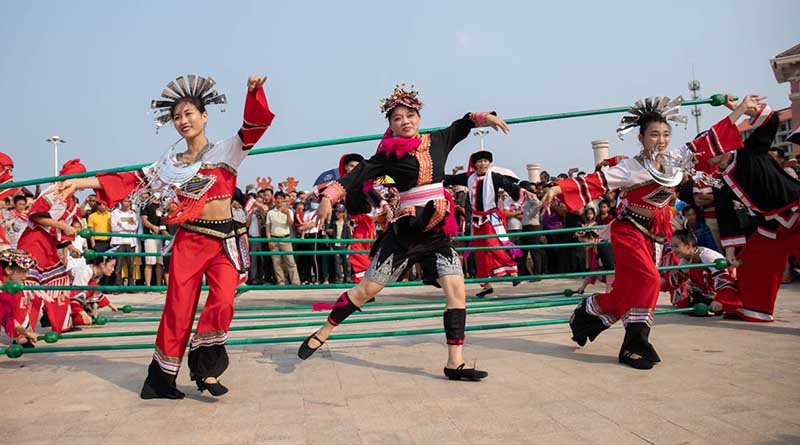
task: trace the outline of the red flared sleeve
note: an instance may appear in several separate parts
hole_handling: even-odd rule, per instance
[[[689,143],[690,147],[694,151],[697,162],[701,163],[709,159],[740,148],[744,145],[737,126],[731,122],[730,118],[726,117],[712,126],[708,132]]]
[[[238,134],[243,144],[243,149],[247,150],[253,147],[258,141],[271,124],[275,116],[271,111],[263,88],[259,88],[255,90],[247,93],[246,97],[243,122]]]
[[[94,189],[97,196],[98,200],[108,207],[113,208],[116,204],[125,199],[139,186],[145,182],[145,178],[141,170],[131,172],[115,173],[101,173],[96,176],[102,188]]]

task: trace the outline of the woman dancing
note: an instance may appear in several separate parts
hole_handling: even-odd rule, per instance
[[[405,91],[404,85],[396,87],[392,95],[382,101],[381,110],[389,122],[389,126],[374,156],[362,162],[350,172],[331,184],[324,190],[317,216],[321,222],[330,216],[331,205],[343,197],[362,193],[372,187],[363,185],[374,179],[388,175],[394,179],[396,188],[400,191],[400,209],[394,216],[393,220],[373,246],[371,263],[360,283],[342,294],[335,303],[324,326],[307,338],[299,348],[298,357],[306,359],[322,346],[335,327],[373,298],[389,283],[395,280],[416,263],[421,263],[425,272],[424,282],[431,284],[435,283],[443,289],[447,302],[443,316],[445,334],[448,346],[448,359],[443,373],[452,380],[480,380],[488,376],[487,372],[465,367],[462,351],[466,319],[466,298],[462,267],[450,239],[458,230],[453,216],[454,204],[442,185],[447,157],[456,144],[468,136],[471,129],[487,125],[508,134],[508,125],[493,113],[468,113],[445,129],[426,134],[420,134],[420,110],[423,105],[415,90]]]
[[[213,396],[223,395],[229,390],[217,380],[230,363],[225,348],[227,333],[233,314],[233,301],[237,284],[249,265],[245,226],[233,222],[231,210],[231,200],[236,186],[237,168],[270,125],[275,115],[270,110],[262,86],[267,78],[249,77],[244,113],[244,122],[235,136],[213,144],[206,137],[207,105],[226,103],[225,97],[212,90],[215,83],[212,78],[190,75],[170,82],[162,92],[162,99],[153,101],[150,106],[161,113],[156,119],[158,127],[172,121],[175,128],[186,143],[185,152],[171,151],[159,161],[139,171],[123,173],[100,174],[95,178],[84,178],[64,181],[61,194],[67,195],[81,189],[94,188],[99,199],[110,207],[132,194],[136,202],[144,192],[161,191],[164,205],[177,200],[178,208],[166,215],[167,224],[181,224],[171,246],[172,256],[166,300],[156,340],[156,348],[140,396],[144,399],[160,398],[180,399],[185,396],[176,386],[175,382],[190,336],[204,274],[209,286],[209,293],[191,342],[188,362],[191,377],[200,391],[208,389]]]

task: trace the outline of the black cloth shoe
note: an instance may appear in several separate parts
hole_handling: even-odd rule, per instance
[[[199,378],[196,382],[199,391],[202,392],[205,390],[208,390],[210,394],[216,397],[222,396],[228,392],[228,388],[223,385],[219,382],[213,383],[208,383],[204,380],[199,380]]]
[[[626,364],[636,369],[651,369],[654,363],[662,361],[649,341],[650,326],[645,323],[628,323],[625,329],[625,337],[619,353],[619,362]]]
[[[175,387],[175,376],[170,375],[163,372],[154,358],[148,368],[148,375],[144,383],[140,393],[140,399],[183,399],[186,395]]]
[[[601,319],[591,314],[586,311],[586,300],[583,300],[575,309],[570,319],[569,325],[573,334],[572,340],[582,347],[589,341],[594,341],[599,334],[608,328]]]
[[[634,368],[643,370],[652,369],[653,363],[642,355],[635,352],[623,349],[620,352],[618,359],[620,363],[626,364]]]
[[[321,340],[317,336],[317,331],[306,338],[306,339],[301,345],[299,349],[297,354],[300,359],[305,360],[308,358],[322,346],[325,342]],[[312,348],[308,345],[311,339],[317,340],[321,344],[315,348]]]
[[[24,348],[35,348],[35,346],[31,341],[27,341],[23,343],[20,343],[16,341],[13,341],[12,344],[19,344]]]
[[[445,376],[452,380],[459,380],[480,381],[488,376],[488,372],[478,370],[474,368],[464,368],[465,364],[463,363],[458,367],[454,369],[445,367],[443,368]]]
[[[486,296],[491,294],[494,292],[493,288],[485,288],[485,289],[481,291],[476,294],[476,297],[481,298],[486,297]]]

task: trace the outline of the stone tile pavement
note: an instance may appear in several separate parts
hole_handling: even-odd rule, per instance
[[[222,380],[232,391],[218,400],[195,391],[184,367],[177,381],[188,397],[181,401],[142,401],[137,397],[152,350],[28,354],[17,360],[0,357],[0,443],[17,444],[226,444],[436,444],[459,443],[490,444],[568,443],[659,444],[798,444],[800,435],[800,284],[782,287],[774,324],[751,324],[675,314],[658,317],[651,337],[664,361],[650,371],[637,371],[615,363],[623,330],[615,326],[582,350],[571,343],[566,324],[468,333],[466,356],[491,373],[489,378],[481,383],[450,382],[441,375],[446,352],[442,334],[417,336],[331,341],[307,362],[295,357],[297,343],[230,346],[231,365]],[[336,291],[247,292],[237,300],[237,306],[299,304],[332,299]],[[567,317],[573,306],[469,316],[468,325]],[[441,318],[348,325],[338,328],[343,333],[441,327]],[[441,297],[434,288],[388,288],[381,301],[433,300]],[[564,289],[576,283],[564,280],[518,286],[498,285],[498,296]],[[233,332],[231,338],[308,335],[314,328],[291,328],[278,330]],[[58,345],[151,343],[152,336],[107,339],[61,340]],[[157,304],[163,302],[163,294],[114,295],[115,304]],[[156,323],[112,323],[84,330],[91,332],[155,329]],[[660,308],[667,308],[667,295],[661,295]],[[234,326],[260,323],[234,320]]]

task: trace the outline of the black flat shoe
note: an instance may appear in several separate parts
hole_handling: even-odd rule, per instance
[[[299,349],[297,354],[300,359],[305,360],[308,358],[322,346],[325,342],[317,337],[317,331],[307,338],[301,345]],[[317,340],[321,344],[315,348],[312,348],[308,345],[311,339]]]
[[[642,355],[632,351],[626,350],[621,350],[618,359],[620,363],[626,364],[636,369],[644,370],[653,369],[653,363]]]
[[[488,376],[487,372],[478,370],[474,368],[464,368],[465,364],[463,362],[460,366],[455,369],[444,367],[444,375],[451,380],[459,380],[480,381]]]
[[[650,349],[651,350],[644,354],[643,353],[643,357],[647,359],[649,361],[654,364],[662,362],[661,361],[660,357],[657,353],[652,344],[648,343]]]
[[[202,392],[205,390],[208,390],[210,394],[216,397],[222,396],[228,392],[228,388],[223,385],[219,382],[212,383],[208,383],[204,380],[197,380],[196,383],[199,391]]]
[[[166,399],[179,400],[184,398],[185,394],[181,391],[176,388],[169,388],[162,392],[156,391],[156,389],[146,380],[144,384],[140,393],[140,398],[145,400],[154,399]]]
[[[481,298],[486,297],[486,296],[491,294],[494,292],[493,288],[487,288],[478,293],[477,292],[476,297]]]

